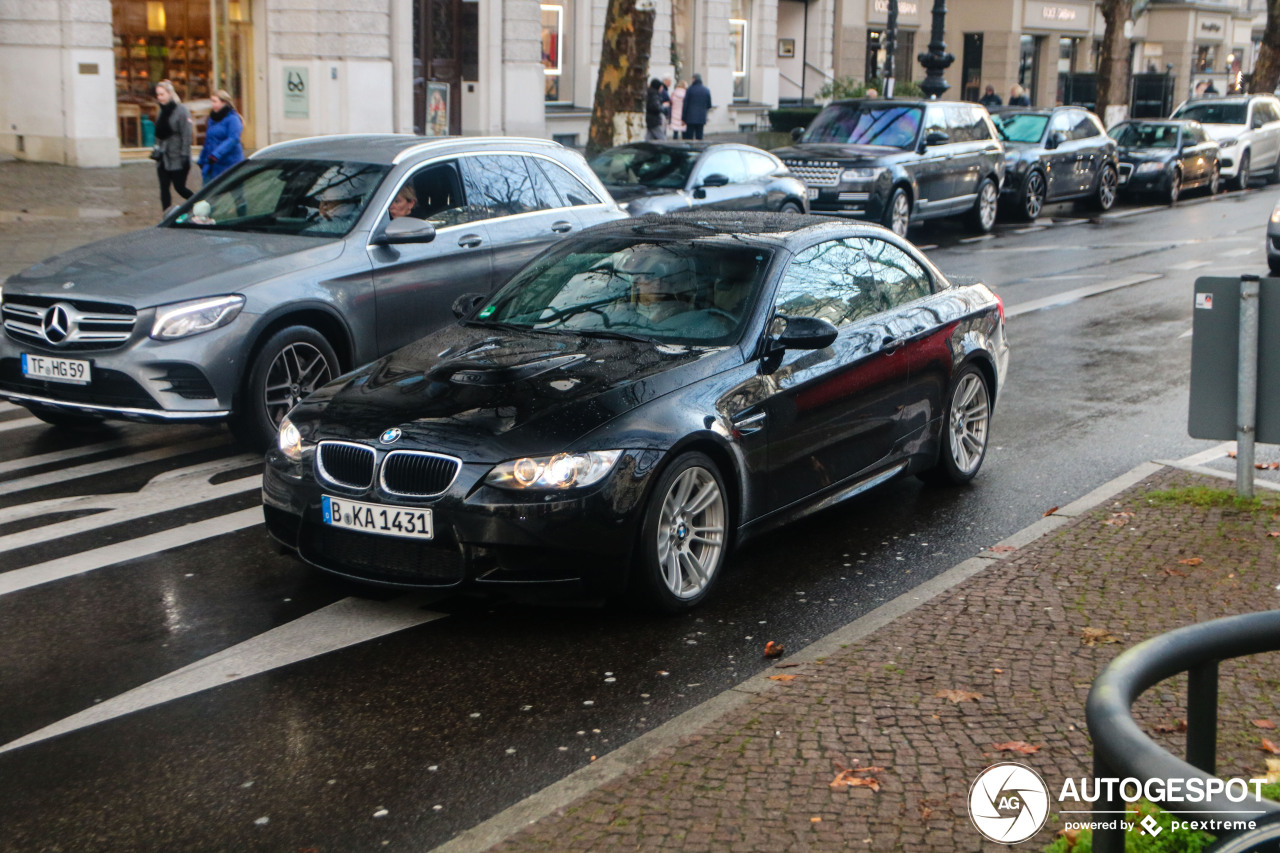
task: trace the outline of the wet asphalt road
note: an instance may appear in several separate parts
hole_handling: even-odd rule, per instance
[[[453,598],[379,596],[318,576],[272,546],[256,519],[256,459],[238,454],[220,429],[121,425],[104,432],[62,433],[28,421],[23,409],[0,406],[0,850],[424,850],[444,841],[765,667],[761,647],[770,639],[795,651],[1145,460],[1181,458],[1215,445],[1186,437],[1192,293],[1196,275],[1264,272],[1263,231],[1278,190],[1269,187],[1147,212],[1124,206],[1101,218],[1060,205],[1034,226],[999,226],[995,237],[976,240],[952,225],[921,227],[910,234],[948,275],[984,279],[1005,298],[1013,350],[1010,375],[995,412],[992,447],[978,481],[967,489],[938,489],[903,479],[759,541],[733,559],[717,599],[690,617],[661,618],[615,609],[541,607]]]

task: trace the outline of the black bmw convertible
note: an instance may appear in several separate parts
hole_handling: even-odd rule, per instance
[[[984,285],[953,285],[911,244],[878,226],[795,215],[725,213],[650,217],[595,227],[543,254],[499,291],[456,306],[461,320],[325,386],[291,410],[267,459],[263,493],[268,530],[310,564],[333,574],[393,587],[555,590],[602,599],[635,592],[660,610],[676,612],[701,603],[719,580],[732,548],[753,536],[907,473],[960,485],[977,475],[989,443],[992,411],[1008,362],[1002,302]]]

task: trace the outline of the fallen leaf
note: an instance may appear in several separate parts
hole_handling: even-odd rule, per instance
[[[1163,723],[1154,725],[1152,729],[1158,733],[1181,733],[1187,731],[1187,724],[1185,720],[1180,719],[1176,719],[1171,723]]]
[[[1193,557],[1191,558],[1185,559],[1178,561],[1180,564],[1195,567],[1200,565],[1203,563],[1203,559],[1198,557]]]
[[[1065,838],[1067,842],[1067,850],[1069,851],[1074,848],[1078,840],[1079,830],[1077,829],[1064,829],[1058,831],[1058,836]]]
[[[1251,721],[1254,726],[1264,729],[1275,729],[1277,724],[1267,719],[1256,719]]]
[[[1004,670],[999,668],[995,668],[994,667],[993,672],[999,674],[1003,674]]]
[[[1261,745],[1260,749],[1263,751],[1278,755],[1280,755],[1280,748],[1272,741],[1266,738],[1261,738]]]
[[[1265,535],[1270,538],[1280,538],[1280,531],[1270,531]]]
[[[1177,569],[1167,567],[1161,570],[1161,573],[1168,576],[1189,577],[1188,573]]]
[[[965,701],[975,701],[982,698],[981,694],[973,692],[961,690],[950,689],[948,690],[940,690],[935,693],[935,698],[941,698],[949,700],[954,704],[958,704]]]
[[[1043,513],[1042,517],[1047,517],[1055,513],[1059,508],[1058,506],[1054,506],[1048,510]]]
[[[865,777],[854,775],[859,771],[847,770],[842,770],[828,786],[832,789],[866,787],[878,792],[880,788],[879,781],[871,777]]]
[[[1121,641],[1105,628],[1097,628],[1087,627],[1082,630],[1082,644],[1088,646],[1094,646],[1101,644],[1117,643]]]
[[[993,553],[1009,553],[1017,550],[1017,546],[1003,545],[992,545],[987,550]]]
[[[1233,459],[1237,458],[1237,451],[1230,450],[1226,452],[1226,456]]]
[[[1276,783],[1280,782],[1280,758],[1265,758],[1268,770],[1266,777],[1267,783]]]
[[[993,748],[999,751],[1012,751],[1027,755],[1034,754],[1043,747],[1039,745],[1031,745],[1024,741],[1010,741],[1002,743],[993,744]]]
[[[1124,518],[1113,516],[1113,517],[1103,520],[1103,525],[1116,526],[1124,526],[1126,522]]]
[[[783,645],[780,643],[776,643],[773,641],[768,641],[765,646],[763,653],[765,657],[770,658],[780,657],[785,652]]]
[[[925,806],[920,806],[920,815],[922,820],[928,820],[933,812],[932,808]]]
[[[811,823],[815,823],[814,824],[822,822],[822,818],[819,816],[815,816],[810,818]]]
[[[781,675],[774,675],[768,676],[768,679],[776,681],[787,682],[797,679],[798,675],[788,674],[783,674]]]

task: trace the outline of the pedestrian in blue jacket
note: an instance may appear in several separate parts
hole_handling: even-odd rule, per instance
[[[703,130],[709,111],[713,108],[710,90],[703,84],[701,75],[694,73],[692,85],[687,89],[683,106],[683,116],[686,126],[684,133],[684,139],[702,140],[703,136]]]
[[[244,123],[233,106],[230,94],[225,89],[218,89],[211,98],[212,110],[208,119],[203,147],[198,160],[204,183],[207,184],[244,159],[241,137]]]

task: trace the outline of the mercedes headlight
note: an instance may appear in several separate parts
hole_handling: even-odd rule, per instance
[[[1138,175],[1156,173],[1161,171],[1165,168],[1165,164],[1157,161],[1147,161],[1139,164],[1134,173]]]
[[[1237,145],[1239,140],[1236,138],[1226,138],[1219,141],[1220,148],[1225,149]]]
[[[240,295],[194,300],[158,307],[150,337],[160,340],[173,340],[206,332],[228,324],[236,317],[245,304],[245,299]]]
[[[1274,224],[1280,224],[1280,203],[1274,208],[1270,218],[1270,222]]]
[[[560,453],[552,456],[534,457],[524,457],[499,464],[490,471],[484,480],[487,485],[514,490],[541,489],[562,490],[589,486],[598,482],[608,474],[621,454],[621,449],[580,453]]]
[[[840,175],[840,181],[845,182],[871,180],[876,178],[884,170],[879,168],[853,168],[843,170]]]
[[[284,456],[294,462],[300,462],[302,457],[305,444],[298,428],[286,417],[282,418],[277,438],[278,448]]]

